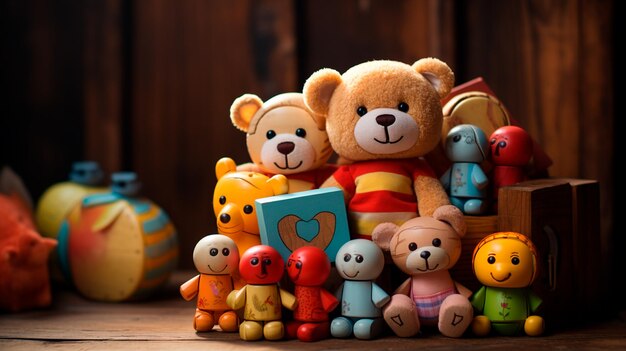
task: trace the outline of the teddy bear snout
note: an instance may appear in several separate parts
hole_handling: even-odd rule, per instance
[[[431,256],[431,253],[428,251],[423,251],[420,253],[420,257],[426,260]]]
[[[295,143],[289,141],[287,142],[282,142],[277,145],[277,149],[281,154],[286,155],[290,154],[295,148]]]
[[[220,222],[224,223],[228,223],[229,222],[231,218],[229,214],[225,213],[224,213],[219,216]]]
[[[384,114],[377,116],[376,119],[375,119],[378,124],[384,127],[387,127],[393,124],[396,120],[395,116],[394,116],[390,114]]]

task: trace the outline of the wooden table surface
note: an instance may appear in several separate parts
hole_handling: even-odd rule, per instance
[[[224,333],[220,332],[196,333],[191,326],[195,302],[185,302],[178,294],[177,288],[183,281],[192,276],[193,272],[178,272],[161,295],[147,302],[114,304],[89,301],[66,289],[55,289],[54,304],[48,309],[9,314],[0,314],[0,350],[77,350],[232,350],[240,349],[259,350],[409,350],[427,347],[429,351],[438,350],[586,350],[626,350],[626,321],[622,318],[603,321],[588,326],[556,331],[552,330],[542,337],[500,337],[451,339],[432,333],[409,339],[398,338],[389,334],[375,340],[364,341],[353,339],[329,339],[313,343],[294,341],[269,341],[247,342],[240,340],[237,333]]]

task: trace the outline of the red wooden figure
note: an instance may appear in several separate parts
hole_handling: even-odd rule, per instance
[[[287,273],[295,285],[294,293],[298,302],[293,314],[294,320],[287,324],[287,334],[289,338],[297,338],[302,341],[317,341],[330,337],[330,325],[328,313],[338,305],[338,301],[335,296],[321,287],[326,281],[330,273],[331,267],[330,261],[325,252],[321,248],[310,246],[304,246],[293,251],[287,261]]]
[[[495,206],[498,196],[499,188],[526,180],[527,176],[526,169],[530,161],[533,154],[533,143],[532,139],[524,129],[516,126],[505,126],[499,128],[492,133],[489,139],[490,141],[491,159],[493,166],[491,183],[492,185],[492,194]]]

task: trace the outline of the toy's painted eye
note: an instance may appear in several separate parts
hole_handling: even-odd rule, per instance
[[[501,149],[502,148],[506,147],[507,143],[504,141],[502,141],[498,143],[498,145]]]
[[[487,262],[490,264],[494,264],[496,262],[496,258],[494,256],[490,256],[487,258]]]
[[[227,248],[225,248],[222,250],[222,254],[225,256],[229,256],[230,252],[231,251]]]
[[[295,266],[297,269],[301,269],[302,267],[302,262],[298,261],[295,265]]]
[[[349,262],[351,259],[351,255],[349,254],[345,254],[343,258],[344,262]]]
[[[511,259],[511,263],[514,265],[518,265],[520,262],[520,261],[519,257],[512,257]]]
[[[267,258],[263,260],[263,263],[266,265],[271,265],[272,262],[271,259]]]
[[[306,130],[302,128],[298,128],[295,133],[296,135],[297,136],[303,138],[305,137],[307,133],[306,134]]]
[[[359,116],[363,116],[364,115],[368,112],[366,107],[364,106],[359,106],[356,111]]]
[[[490,140],[490,144],[492,145],[496,143],[497,140],[494,138]]]
[[[291,267],[293,261],[290,259],[289,258],[287,265],[287,267]]]
[[[441,243],[441,240],[438,238],[436,238],[432,240],[432,245],[436,247],[440,247]]]
[[[358,263],[362,263],[364,260],[363,256],[361,255],[355,255],[355,261]]]
[[[253,212],[253,207],[250,205],[245,205],[243,209],[244,213],[249,214]]]
[[[410,242],[412,243],[409,243],[408,247],[410,251],[415,251],[417,248],[417,244],[414,242]]]
[[[403,102],[400,102],[398,106],[398,110],[401,110],[399,111],[407,113],[409,109],[409,105],[407,103]]]
[[[259,264],[259,259],[257,257],[253,257],[250,261],[250,264],[253,266],[255,266]]]
[[[210,253],[211,256],[216,256],[218,253],[219,252],[218,249],[214,248],[212,248],[209,253]]]
[[[267,139],[271,139],[275,137],[276,136],[276,132],[273,130],[268,130],[266,133],[266,135]]]
[[[219,197],[219,202],[222,206],[223,205],[226,203],[226,197],[222,195],[222,196]]]
[[[454,135],[453,140],[453,142],[457,143],[458,142],[461,140],[461,135],[457,134],[458,135]]]

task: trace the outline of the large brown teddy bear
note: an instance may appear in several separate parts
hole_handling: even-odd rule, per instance
[[[384,222],[392,222],[399,225],[409,219],[419,215],[431,216],[438,207],[449,204],[448,197],[432,169],[422,157],[435,148],[440,140],[443,117],[440,100],[449,93],[454,84],[454,74],[444,62],[433,58],[426,58],[409,65],[400,62],[383,60],[366,62],[353,67],[343,74],[331,69],[322,69],[312,74],[305,83],[303,91],[305,102],[313,112],[325,117],[326,128],[332,147],[341,158],[353,162],[339,168],[322,186],[337,186],[343,190],[348,205],[352,237],[370,238],[375,225]]]
[[[237,166],[238,171],[250,171],[262,173],[268,176],[279,174],[285,175],[289,181],[289,189],[290,193],[318,188],[333,172],[336,168],[327,162],[333,151],[329,142],[323,121],[318,120],[314,113],[305,106],[302,95],[298,93],[284,93],[275,96],[264,102],[257,96],[253,94],[245,94],[235,100],[231,106],[230,114],[231,120],[235,127],[246,133],[247,147],[252,163]]]

